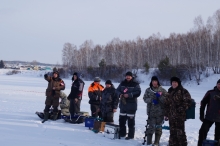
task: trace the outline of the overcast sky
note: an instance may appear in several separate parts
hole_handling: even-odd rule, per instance
[[[153,0],[72,0],[0,0],[0,60],[13,61],[11,60],[30,61],[36,60],[45,63],[62,64],[62,50],[64,43],[68,42],[77,45],[78,48],[86,40],[92,40],[96,44],[104,45],[114,38],[118,38],[122,40],[131,40],[135,39],[139,36],[142,38],[147,38],[154,33],[160,32],[161,36],[168,37],[171,32],[180,33],[187,33],[193,26],[193,21],[195,17],[201,15],[205,23],[209,16],[212,16],[216,10],[220,9],[220,0],[181,0]]]

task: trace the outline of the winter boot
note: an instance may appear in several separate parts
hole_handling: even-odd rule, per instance
[[[147,137],[147,145],[151,145],[152,143],[152,134],[148,134]]]
[[[159,142],[161,137],[161,134],[155,134],[155,140],[153,146],[159,146]]]
[[[49,112],[44,112],[44,120],[41,122],[43,123],[48,120],[49,114]]]
[[[135,138],[129,137],[128,136],[124,139],[127,140],[133,139]]]
[[[59,113],[55,112],[53,114],[53,119],[51,120],[55,120],[53,121],[57,120],[58,114]]]

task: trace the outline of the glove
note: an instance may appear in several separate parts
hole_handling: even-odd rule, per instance
[[[164,120],[167,121],[170,119],[166,116],[164,116]]]
[[[44,78],[47,78],[49,76],[46,74],[45,73]]]
[[[126,104],[126,99],[123,97],[120,98],[120,99],[125,106]]]
[[[161,95],[161,94],[157,92],[156,94],[155,92],[155,94],[158,99]]]
[[[156,105],[160,102],[157,101],[159,100],[153,99],[152,103]]]

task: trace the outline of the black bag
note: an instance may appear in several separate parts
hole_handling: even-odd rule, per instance
[[[186,111],[186,119],[195,119],[195,111],[196,103],[194,99],[191,100],[191,105],[190,106]]]

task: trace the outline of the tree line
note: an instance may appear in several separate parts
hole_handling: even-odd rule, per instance
[[[90,40],[86,40],[78,49],[76,45],[69,43],[65,43],[62,52],[63,67],[70,73],[74,71],[82,72],[85,74],[100,75],[100,70],[108,69],[111,72],[119,71],[118,73],[133,69],[142,69],[146,67],[157,68],[160,62],[166,58],[169,60],[169,66],[176,68],[180,68],[186,72],[187,72],[189,80],[190,79],[194,78],[199,81],[202,73],[206,71],[207,67],[212,68],[215,74],[220,74],[220,9],[213,14],[214,15],[209,17],[205,24],[201,16],[196,17],[194,20],[194,26],[191,30],[184,34],[171,33],[169,37],[167,38],[162,37],[159,33],[151,35],[150,37],[145,39],[139,37],[134,40],[120,40],[119,38],[115,38],[105,45],[95,44]]]

